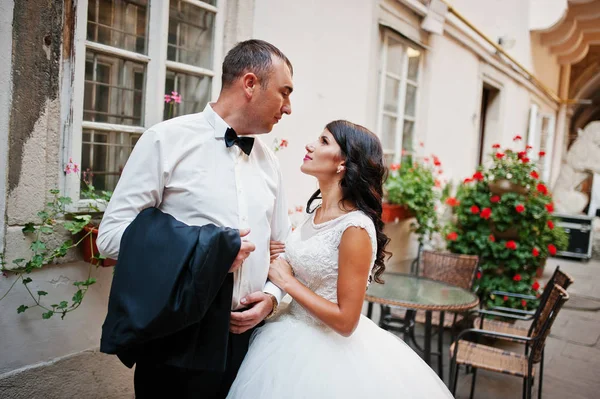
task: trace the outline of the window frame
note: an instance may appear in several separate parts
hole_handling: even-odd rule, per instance
[[[215,13],[214,34],[212,53],[212,69],[201,68],[173,61],[167,60],[170,0],[148,0],[147,55],[98,43],[87,40],[88,10],[88,0],[78,2],[76,10],[74,41],[73,72],[68,90],[72,90],[70,101],[65,101],[71,107],[70,112],[63,112],[63,149],[61,170],[71,158],[74,163],[81,165],[83,134],[83,129],[90,129],[111,135],[119,132],[137,134],[141,134],[149,128],[163,120],[165,82],[167,70],[172,70],[199,76],[206,76],[212,78],[210,98],[211,102],[217,98],[220,87],[220,66],[222,54],[226,0],[216,0],[216,7],[198,0],[179,0],[208,11]],[[87,121],[83,119],[86,55],[88,49],[98,53],[144,64],[146,73],[144,85],[144,100],[142,106],[142,124],[139,126]],[[64,194],[74,201],[67,211],[76,212],[88,208],[90,200],[80,199],[80,177],[76,174],[64,175],[62,185]],[[68,92],[64,100],[68,99]]]
[[[399,34],[389,29],[382,26],[381,31],[380,45],[379,84],[377,114],[377,131],[380,139],[383,139],[383,124],[384,116],[396,118],[394,149],[384,148],[384,156],[387,157],[391,155],[393,163],[400,163],[402,155],[402,145],[404,137],[404,126],[406,121],[413,123],[412,132],[414,141],[416,141],[419,124],[420,98],[423,87],[422,81],[424,70],[424,49],[416,43],[406,39]],[[401,73],[399,74],[387,71],[388,51],[390,38],[399,43],[403,46]],[[399,80],[398,106],[394,112],[385,110],[386,84],[387,76]],[[409,47],[420,52],[418,67],[418,74],[416,80],[408,79],[408,75],[409,57],[407,56]],[[414,116],[407,115],[405,111],[407,87],[410,86],[416,87]],[[412,143],[414,148],[416,143]]]

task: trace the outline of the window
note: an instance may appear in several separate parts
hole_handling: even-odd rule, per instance
[[[199,112],[211,100],[215,67],[216,29],[220,22],[216,0],[89,0],[78,8],[79,16],[88,23],[77,29],[76,35],[82,39],[75,52],[86,56],[77,58],[75,92],[73,99],[73,130],[70,157],[80,162],[81,170],[93,173],[92,183],[96,190],[114,190],[127,159],[141,134],[152,125],[170,117]],[[164,106],[164,95],[176,91],[181,95],[182,103]],[[67,190],[72,197],[79,198],[80,186],[71,181],[67,183]],[[78,84],[77,75],[82,77],[82,84]]]
[[[385,29],[383,33],[382,43],[378,119],[378,130],[383,146],[387,163],[399,162],[403,150],[414,151],[415,129],[421,61],[421,51],[413,47],[399,36]]]
[[[532,104],[530,109],[529,122],[529,127],[526,140],[527,144],[533,147],[533,151],[530,154],[532,161],[536,162],[541,179],[545,182],[549,184],[551,176],[551,166],[553,150],[554,138],[555,118],[553,114],[539,112],[539,106],[536,104]],[[538,154],[541,151],[545,152],[545,156],[540,158]]]

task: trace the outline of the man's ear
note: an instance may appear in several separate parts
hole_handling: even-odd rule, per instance
[[[258,87],[259,84],[257,76],[253,73],[251,72],[247,72],[242,78],[242,83],[243,89],[245,94],[248,99],[252,98],[254,92]]]

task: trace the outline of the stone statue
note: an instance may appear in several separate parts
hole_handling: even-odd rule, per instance
[[[589,200],[588,195],[577,190],[577,188],[587,177],[589,172],[596,173],[600,173],[600,121],[596,121],[588,124],[584,129],[579,131],[578,137],[572,145],[567,154],[566,159],[562,164],[558,177],[553,190],[553,194],[556,212],[568,214],[582,214],[583,211]]]

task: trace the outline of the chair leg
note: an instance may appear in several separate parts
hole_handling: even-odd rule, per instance
[[[527,398],[527,399],[531,399],[532,397],[532,391],[533,381],[533,377],[529,377],[528,380]]]
[[[475,386],[477,374],[478,369],[477,368],[473,368],[473,375],[472,379],[470,395],[470,399],[473,399],[474,395]]]
[[[527,382],[528,378],[526,377],[524,377],[523,380],[523,390],[522,395],[523,399],[527,399]]]
[[[455,396],[457,387],[457,382],[459,369],[459,365],[458,364],[453,362],[453,367],[451,367],[450,377],[451,381],[450,388],[452,395]]]
[[[542,388],[543,380],[544,360],[544,356],[545,348],[542,349],[539,371],[539,378],[538,395],[538,399],[542,399]]]

